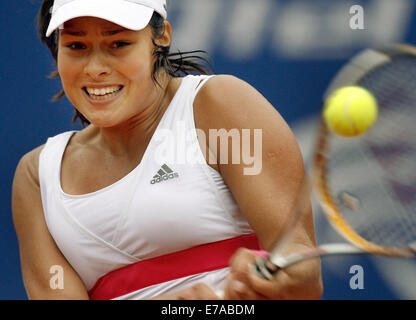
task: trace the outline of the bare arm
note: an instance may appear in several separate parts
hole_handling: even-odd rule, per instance
[[[272,105],[257,91],[245,82],[230,76],[218,76],[209,80],[202,89],[195,102],[198,116],[197,122],[208,136],[208,129],[238,129],[242,138],[242,129],[250,129],[251,154],[254,150],[254,129],[262,129],[262,148],[260,156],[261,170],[253,175],[245,175],[243,169],[251,166],[245,165],[242,160],[239,164],[231,164],[231,145],[228,149],[228,163],[223,164],[219,163],[220,172],[231,191],[241,211],[257,235],[264,249],[270,250],[276,237],[292,207],[305,178],[305,171],[300,150],[293,134],[287,124]],[[277,274],[274,283],[264,282],[249,276],[248,265],[253,262],[255,256],[241,249],[233,258],[230,280],[239,279],[253,294],[240,295],[230,288],[227,297],[236,298],[316,298],[321,295],[322,287],[319,260],[314,260],[283,270]],[[315,241],[311,206],[308,204],[308,212],[296,229],[294,242],[289,251],[295,251],[301,248],[314,246]],[[216,150],[212,150],[219,161],[221,155],[221,150],[219,144]]]
[[[41,199],[38,175],[38,163],[39,155],[43,147],[41,146],[23,156],[18,165],[15,174],[12,191],[12,207],[13,219],[18,239],[22,273],[25,286],[29,299],[88,299],[88,295],[83,283],[57,247],[48,230],[44,217]],[[53,276],[50,272],[50,268],[55,265],[62,267],[64,276],[63,289],[55,289],[51,288],[50,281]]]

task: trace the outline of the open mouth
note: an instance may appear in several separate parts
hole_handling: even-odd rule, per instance
[[[99,89],[83,87],[84,92],[93,100],[100,101],[110,99],[116,96],[124,87],[122,86],[115,86],[113,87],[103,88]]]

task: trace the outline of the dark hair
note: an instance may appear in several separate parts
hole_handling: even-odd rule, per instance
[[[160,38],[165,32],[164,18],[155,11],[149,23],[152,29],[153,43],[155,47],[153,53],[156,59],[153,69],[152,78],[155,83],[160,86],[157,80],[157,72],[161,69],[173,77],[179,77],[184,75],[196,73],[205,74],[209,74],[212,69],[209,60],[199,55],[207,52],[200,50],[190,51],[184,52],[170,53],[170,46],[158,46],[154,40]],[[48,47],[56,63],[57,63],[58,43],[59,32],[56,29],[49,38],[45,36],[51,17],[51,10],[54,0],[44,0],[38,14],[38,25],[37,27],[38,35],[42,43]],[[73,125],[79,119],[84,127],[91,123],[75,108],[72,123]],[[53,103],[65,95],[64,91],[62,90],[52,98]],[[52,79],[60,76],[56,69],[47,77]],[[193,60],[201,60],[203,64]]]

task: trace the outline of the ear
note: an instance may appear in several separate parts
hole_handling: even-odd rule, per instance
[[[171,24],[166,20],[164,21],[165,29],[164,34],[159,38],[155,40],[155,41],[157,45],[167,47],[171,45],[171,39],[172,31]]]

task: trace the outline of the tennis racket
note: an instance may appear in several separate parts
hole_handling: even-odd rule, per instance
[[[368,90],[376,97],[379,109],[378,120],[371,129],[359,137],[349,138],[342,137],[330,131],[322,119],[319,127],[313,157],[309,165],[310,186],[306,183],[300,193],[291,213],[268,258],[264,259],[258,258],[253,270],[264,279],[271,279],[277,271],[304,260],[326,255],[351,254],[372,254],[399,257],[414,257],[416,253],[416,48],[409,45],[394,45],[389,48],[364,50],[354,57],[341,69],[330,84],[324,96],[324,103],[335,89],[350,85],[361,86]],[[336,243],[321,245],[306,251],[285,256],[281,253],[290,241],[291,232],[302,217],[304,200],[302,195],[308,194],[309,186],[322,207],[323,211],[333,227],[346,239],[347,243]]]

